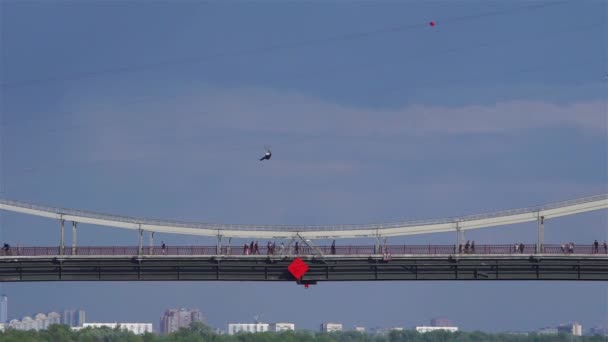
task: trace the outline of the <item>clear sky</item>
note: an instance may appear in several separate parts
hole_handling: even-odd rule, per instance
[[[172,2],[102,1],[0,1],[0,163],[2,197],[38,203],[142,217],[225,223],[362,223],[445,217],[529,206],[607,192],[607,74],[608,6],[606,1],[291,1]],[[132,321],[157,323],[165,308],[199,307],[211,325],[225,329],[228,322],[260,320],[294,322],[298,328],[316,329],[324,321],[382,327],[423,325],[433,317],[445,315],[464,330],[530,330],[575,320],[588,328],[608,319],[608,287],[606,283],[560,282],[399,282],[323,283],[306,290],[292,283],[90,282],[1,284],[0,290],[8,295],[11,318],[70,307],[85,308],[88,321]],[[606,212],[596,212],[547,222],[546,243],[574,242],[581,245],[608,238]],[[0,223],[1,239],[15,245],[57,245],[59,223],[3,212]],[[536,233],[533,223],[466,233],[477,244],[535,243]],[[136,244],[137,233],[82,225],[78,238],[81,245]],[[392,243],[454,243],[455,234],[439,234],[388,240]],[[157,234],[157,240],[172,245],[215,244],[214,240]],[[273,149],[271,162],[257,162],[267,144]]]

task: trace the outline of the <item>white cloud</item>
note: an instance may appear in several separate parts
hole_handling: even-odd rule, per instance
[[[223,94],[222,101],[215,103],[211,116],[217,119],[216,123],[224,127],[251,130],[269,130],[275,132],[306,132],[363,135],[390,134],[459,133],[494,133],[526,128],[547,127],[554,125],[569,125],[592,132],[606,132],[607,101],[591,101],[561,105],[536,101],[514,101],[502,102],[489,106],[472,105],[459,107],[425,106],[417,105],[401,108],[396,110],[355,108],[331,103],[297,94],[255,89],[241,89],[236,91]]]
[[[512,101],[483,106],[475,105],[452,107],[415,105],[393,110],[385,109],[356,108],[328,102],[300,94],[257,88],[244,88],[220,90],[203,87],[204,91],[164,103],[142,103],[126,108],[103,106],[108,109],[87,111],[87,105],[81,105],[71,123],[86,137],[87,143],[81,146],[92,159],[111,158],[118,160],[164,154],[212,155],[227,150],[256,150],[257,142],[282,139],[287,144],[298,145],[304,142],[317,149],[323,148],[317,141],[330,141],[343,138],[364,138],[368,144],[358,147],[370,149],[391,137],[398,138],[440,137],[455,134],[487,134],[508,133],[531,128],[551,130],[556,127],[568,127],[586,135],[605,136],[607,128],[607,101],[586,101],[564,105],[535,101]],[[399,153],[420,153],[420,146],[398,146]],[[242,143],[246,140],[256,142]]]

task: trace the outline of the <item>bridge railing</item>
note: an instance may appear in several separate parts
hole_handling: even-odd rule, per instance
[[[278,246],[269,249],[265,246],[258,247],[257,251],[241,246],[221,246],[220,255],[242,256],[247,255],[314,255],[320,253],[327,255],[378,255],[382,254],[399,255],[460,255],[477,254],[485,255],[500,254],[535,254],[537,245],[531,244],[523,245],[515,244],[513,245],[479,245],[467,248],[454,245],[392,245],[380,246],[378,251],[374,245],[351,245],[331,247],[332,246],[320,246],[312,248],[308,246],[286,246],[282,247]],[[217,255],[217,246],[165,246],[143,247],[141,251],[138,246],[91,246],[69,247],[65,246],[63,255],[72,256],[126,256],[149,255],[192,256]],[[543,245],[542,254],[560,254],[564,255],[573,254],[608,254],[608,248],[601,244],[597,248],[593,245]],[[56,256],[61,255],[59,247],[29,247],[13,247],[0,249],[0,256]]]

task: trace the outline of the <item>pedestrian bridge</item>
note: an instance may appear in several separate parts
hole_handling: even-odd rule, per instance
[[[591,245],[549,245],[544,243],[544,224],[549,219],[608,208],[608,194],[594,196],[534,207],[452,218],[383,224],[318,226],[296,225],[245,225],[190,223],[142,219],[70,209],[57,208],[4,199],[0,199],[0,210],[9,211],[55,219],[60,222],[60,241],[58,246],[8,246],[0,251],[0,282],[61,281],[297,281],[288,271],[289,264],[298,257],[309,266],[309,271],[297,282],[310,285],[322,281],[436,280],[608,280],[608,248],[604,241]],[[461,245],[463,231],[537,221],[538,238],[536,244],[500,245]],[[140,243],[136,246],[76,246],[76,235],[78,223],[137,230]],[[386,237],[443,232],[457,232],[457,243],[453,245],[386,245]],[[214,246],[155,246],[152,239],[155,232],[209,236],[217,237],[218,243]],[[268,249],[265,245],[252,249],[222,244],[222,238],[286,239],[288,245]],[[335,238],[371,237],[376,239],[376,245],[358,245],[316,246],[311,240]],[[73,238],[71,248],[64,245],[64,221],[72,221]],[[143,246],[143,232],[151,233],[150,246]]]

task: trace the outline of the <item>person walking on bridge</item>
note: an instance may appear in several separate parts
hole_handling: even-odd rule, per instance
[[[598,243],[597,238],[594,242],[594,252],[595,254],[599,253],[599,241]]]

